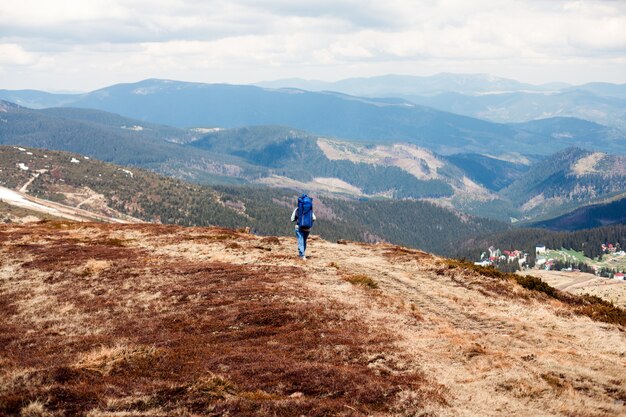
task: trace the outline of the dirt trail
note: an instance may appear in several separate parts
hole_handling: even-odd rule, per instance
[[[35,197],[26,193],[27,187],[37,177],[33,177],[18,191],[4,187],[0,187],[0,199],[8,204],[29,209],[35,211],[49,214],[72,221],[87,222],[96,221],[110,223],[140,223],[140,220],[128,217],[124,220],[108,216],[98,214],[76,207],[66,205]]]
[[[297,260],[295,238],[267,238],[221,229],[186,228],[151,225],[61,225],[0,228],[0,248],[7,260],[0,264],[0,306],[10,318],[5,325],[17,328],[18,323],[31,323],[39,338],[46,338],[54,355],[78,349],[98,367],[104,366],[101,352],[92,347],[120,343],[132,352],[157,339],[165,362],[188,373],[184,381],[170,380],[165,396],[179,400],[157,401],[154,392],[158,386],[128,389],[114,375],[105,376],[106,389],[89,395],[104,397],[84,403],[99,416],[112,416],[124,410],[151,410],[149,415],[184,414],[198,401],[191,386],[207,372],[236,382],[239,390],[202,399],[232,415],[272,415],[280,409],[306,415],[541,416],[623,416],[626,410],[626,333],[616,325],[600,323],[574,313],[558,301],[528,297],[528,291],[510,282],[506,289],[487,278],[448,268],[445,259],[389,245],[338,244],[311,237],[306,261]],[[5,355],[11,383],[17,385],[18,366],[20,359]],[[379,286],[375,289],[348,283],[349,278],[368,277]],[[159,379],[169,374],[160,365],[155,367]],[[189,339],[193,342],[187,350],[177,347]],[[43,306],[48,312],[45,323],[40,317]],[[73,377],[77,384],[91,373]],[[96,391],[101,379],[91,380]]]
[[[34,174],[32,178],[23,185],[19,190],[22,193],[27,193],[28,187],[39,177],[41,173],[44,173],[48,171],[46,170],[41,170],[41,171]]]

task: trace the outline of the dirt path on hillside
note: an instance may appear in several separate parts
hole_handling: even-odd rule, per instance
[[[52,215],[69,220],[83,222],[91,222],[93,221],[111,223],[138,223],[142,221],[130,218],[123,220],[116,218],[93,213],[89,211],[81,209],[80,207],[73,207],[32,196],[23,191],[17,191],[4,187],[0,187],[0,199],[6,203],[15,206],[29,209],[35,211]],[[24,185],[21,189],[27,189],[28,185],[37,177],[33,177],[29,182]]]
[[[381,262],[381,257],[364,259],[355,251],[333,250],[327,247],[329,256],[346,272],[367,274],[377,280],[386,299],[378,303],[370,303],[362,314],[370,316],[366,319],[403,336],[402,349],[415,357],[417,363],[431,377],[448,387],[453,406],[450,412],[439,411],[440,415],[461,416],[511,415],[538,416],[560,414],[564,409],[546,407],[546,402],[552,395],[546,379],[557,373],[565,381],[585,381],[573,390],[592,389],[600,394],[601,390],[588,381],[602,381],[605,387],[613,378],[624,379],[623,373],[616,369],[608,374],[603,371],[590,373],[585,367],[575,365],[578,360],[589,359],[589,351],[596,366],[604,370],[611,369],[614,349],[600,348],[603,343],[571,332],[571,322],[555,319],[550,309],[543,306],[521,304],[498,301],[466,287],[464,283],[433,273],[436,258],[404,262]],[[361,306],[367,302],[367,296],[355,297],[352,287],[340,292],[326,283],[327,276],[314,274],[317,290],[327,297]],[[407,320],[405,306],[416,306],[415,313],[424,319],[417,324]],[[612,338],[618,351],[626,352],[624,335],[614,334]],[[583,319],[578,321],[575,327],[588,330],[595,326]],[[599,395],[591,401],[598,409],[604,406]],[[311,264],[321,267],[325,263],[314,257]],[[397,307],[389,309],[387,302]],[[574,413],[577,407],[572,407],[569,411]]]
[[[19,192],[23,193],[27,193],[28,187],[39,177],[41,173],[44,173],[48,171],[46,170],[41,170],[41,171],[34,174],[32,178],[23,185],[19,190]]]

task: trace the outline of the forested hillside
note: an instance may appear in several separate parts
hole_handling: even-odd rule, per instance
[[[533,223],[532,226],[537,227],[542,227],[554,230],[575,230],[592,228],[612,224],[626,224],[626,198],[622,198],[608,203],[598,204],[582,207],[564,215],[551,219]]]
[[[208,185],[258,184],[328,193],[340,193],[360,197],[380,197],[396,199],[427,199],[465,213],[507,221],[514,219],[525,221],[542,220],[564,214],[581,206],[616,196],[626,191],[626,158],[577,148],[569,148],[533,165],[534,156],[508,155],[512,162],[481,154],[458,154],[444,157],[427,149],[404,143],[350,142],[341,139],[325,138],[288,127],[272,126],[257,126],[233,129],[214,129],[186,130],[146,123],[95,110],[58,108],[42,110],[31,110],[4,102],[0,132],[0,143],[72,151],[95,158],[128,166],[145,168],[180,179]]]
[[[479,154],[457,154],[448,156],[447,159],[461,169],[469,178],[491,190],[498,191],[507,186],[517,179],[521,177],[529,170],[530,162],[524,163],[507,161]]]
[[[610,155],[598,152],[594,153],[578,148],[568,148],[532,166],[526,173],[500,192],[500,196],[510,201],[521,210],[523,217],[528,218],[560,214],[570,211],[579,206],[620,194],[626,191],[626,157]]]
[[[215,225],[239,228],[248,227],[261,234],[291,235],[294,231],[289,219],[296,202],[297,191],[256,187],[209,187],[188,183],[139,169],[129,169],[85,158],[81,155],[36,149],[2,146],[0,150],[0,185],[17,189],[32,179],[27,191],[36,196],[85,209],[112,209],[124,214],[148,221],[184,225]],[[461,216],[451,211],[426,202],[412,201],[338,199],[313,193],[318,220],[314,232],[330,240],[346,239],[360,241],[389,241],[440,253],[449,253],[458,241],[483,233],[504,230],[509,227],[503,223],[467,216]]]
[[[131,166],[138,166],[177,177],[199,182],[224,183],[243,182],[242,176],[254,176],[259,169],[251,166],[241,159],[226,155],[213,155],[206,151],[188,148],[175,142],[187,142],[195,138],[198,133],[160,125],[151,124],[100,111],[81,109],[69,109],[65,108],[36,110],[24,108],[8,102],[0,102],[0,106],[3,110],[0,125],[0,144],[27,146],[49,149],[74,152],[104,161]]]
[[[450,196],[454,192],[449,184],[441,180],[423,180],[396,166],[386,165],[383,159],[369,163],[361,163],[348,160],[330,160],[318,146],[318,137],[304,132],[288,128],[275,126],[258,126],[212,132],[200,139],[191,143],[190,146],[218,153],[226,154],[242,158],[251,164],[264,166],[271,169],[270,173],[289,177],[300,181],[307,182],[317,177],[337,178],[358,188],[366,195],[384,194],[394,198],[417,198]]]

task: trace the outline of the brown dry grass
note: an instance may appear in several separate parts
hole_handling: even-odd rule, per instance
[[[451,268],[445,261],[422,252],[386,245],[337,244],[312,239],[307,263],[296,260],[293,239],[268,239],[230,230],[148,225],[108,225],[50,222],[33,225],[0,227],[0,400],[0,415],[162,416],[166,415],[327,416],[577,415],[622,415],[626,398],[625,332],[616,324],[594,322],[587,317],[599,313],[576,310],[599,305],[596,300],[563,300],[520,286],[516,281],[487,276],[458,264]],[[357,288],[361,282],[375,282],[377,292]],[[360,276],[356,286],[345,281]]]
[[[0,308],[10,319],[0,330],[7,370],[5,385],[0,387],[1,413],[14,414],[40,398],[46,398],[46,408],[54,413],[104,415],[121,411],[175,414],[196,413],[212,415],[328,415],[333,414],[356,415],[390,411],[397,405],[396,396],[402,392],[414,392],[413,408],[427,402],[444,402],[419,371],[406,371],[391,368],[383,373],[368,366],[367,352],[393,350],[391,334],[375,331],[356,319],[346,319],[350,308],[341,304],[326,305],[313,300],[313,295],[300,284],[305,272],[299,267],[269,265],[242,266],[216,261],[198,262],[151,254],[147,248],[132,248],[134,241],[104,236],[119,228],[93,225],[80,231],[46,223],[28,229],[3,229],[4,241],[19,242],[2,249],[18,266],[19,275],[3,280]],[[237,234],[219,232],[202,241],[201,245],[228,244]],[[172,234],[159,236],[159,240],[188,241]],[[16,376],[19,369],[34,369],[26,376]],[[26,377],[31,383],[18,382]]]
[[[449,269],[461,269],[486,277],[501,280],[513,281],[531,292],[526,297],[540,298],[544,295],[562,302],[571,309],[573,313],[587,316],[594,320],[609,323],[617,324],[626,328],[626,309],[616,306],[611,302],[592,295],[577,295],[558,290],[539,278],[531,275],[520,275],[509,273],[504,273],[492,267],[482,267],[469,262],[447,259],[445,263]],[[503,294],[508,292],[519,297],[519,293],[512,290],[510,286],[484,283],[486,287],[496,290]]]
[[[366,275],[360,274],[356,275],[348,275],[343,278],[346,281],[354,285],[366,287],[372,289],[378,289],[378,283],[370,277]]]

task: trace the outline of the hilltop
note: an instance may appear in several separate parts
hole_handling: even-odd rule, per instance
[[[522,415],[528,416],[623,415],[626,397],[624,312],[592,298],[568,296],[530,279],[517,279],[417,251],[387,244],[332,243],[313,237],[307,262],[296,260],[294,238],[261,237],[222,228],[190,228],[156,225],[114,225],[52,221],[24,226],[0,225],[0,353],[0,413],[32,415],[87,414],[93,416],[144,415],[207,415],[356,416],[427,415],[431,416]]]

